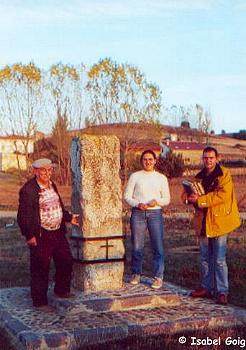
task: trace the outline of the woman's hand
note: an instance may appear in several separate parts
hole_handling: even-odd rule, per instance
[[[150,207],[155,207],[157,205],[157,201],[154,199],[151,200],[151,201],[147,203],[147,206]]]
[[[138,207],[138,209],[142,210],[146,210],[148,207],[148,205],[143,203],[139,203],[137,207]]]

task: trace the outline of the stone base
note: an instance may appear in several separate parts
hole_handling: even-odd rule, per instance
[[[94,292],[106,290],[114,290],[122,288],[123,282],[124,262],[114,262],[91,264],[83,264],[75,262],[73,266],[73,279],[72,283],[73,287],[79,290],[86,292]]]
[[[103,312],[110,312],[145,309],[149,308],[150,309],[158,307],[168,307],[180,305],[180,296],[165,288],[162,288],[158,290],[151,289],[148,281],[134,286],[130,284],[126,281],[121,288],[116,291],[111,290],[99,293],[82,293],[76,289],[76,294],[80,297],[70,303],[71,302],[60,299],[53,300],[55,306],[59,313],[68,315],[69,314],[78,314],[84,312],[94,313]]]
[[[53,286],[50,286],[48,298],[50,304],[55,307],[53,312],[46,313],[32,307],[29,288],[16,288],[2,289],[0,296],[0,349],[9,348],[2,342],[1,333],[4,337],[8,337],[13,345],[12,349],[21,350],[31,349],[36,350],[73,350],[97,348],[114,349],[120,350],[129,348],[134,341],[134,349],[146,348],[147,341],[151,340],[148,348],[165,349],[163,345],[155,347],[157,341],[167,338],[170,349],[178,348],[179,336],[186,336],[187,343],[183,346],[185,350],[191,343],[191,336],[199,335],[203,338],[210,334],[213,338],[218,337],[214,330],[220,328],[220,333],[224,328],[226,336],[238,339],[237,326],[242,334],[246,326],[246,310],[230,305],[226,306],[216,305],[213,300],[194,299],[188,296],[189,291],[164,282],[163,287],[157,291],[150,288],[151,280],[143,277],[140,285],[133,286],[126,281],[121,289],[114,291],[108,291],[93,293],[84,293],[74,289],[75,298],[67,300],[56,298],[53,292]],[[149,305],[151,300],[159,300],[166,300],[166,303]],[[221,342],[225,341],[221,337]]]

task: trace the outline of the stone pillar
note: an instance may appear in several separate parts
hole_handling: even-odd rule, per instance
[[[122,288],[122,283],[124,268],[124,249],[122,229],[122,198],[121,183],[119,175],[120,165],[120,146],[118,138],[114,136],[102,136],[86,135],[81,138],[73,139],[71,146],[72,190],[72,206],[73,212],[80,212],[82,217],[81,229],[73,228],[72,236],[73,254],[75,259],[74,266],[74,271],[73,286],[78,289],[89,292]]]

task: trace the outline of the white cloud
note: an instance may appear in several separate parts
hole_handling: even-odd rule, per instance
[[[67,22],[78,21],[82,19],[108,18],[118,18],[125,19],[132,17],[158,16],[163,15],[166,10],[181,10],[188,9],[193,10],[210,9],[214,0],[127,0],[123,1],[111,0],[97,0],[93,1],[77,0],[71,0],[70,2],[46,1],[40,2],[30,1],[25,2],[18,0],[16,1],[2,1],[0,5],[0,13],[3,14],[1,18],[1,27],[8,26],[26,26],[43,24],[44,25],[62,22]]]

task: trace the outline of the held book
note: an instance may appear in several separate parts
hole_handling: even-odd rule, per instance
[[[192,182],[188,180],[183,180],[182,184],[184,188],[184,189],[188,196],[189,196],[193,193],[195,193],[199,195],[200,196],[205,194],[204,188],[200,182]]]
[[[187,195],[189,196],[193,193],[195,193],[194,186],[193,188],[193,184],[192,182],[187,180],[183,180],[182,183],[184,189]]]

